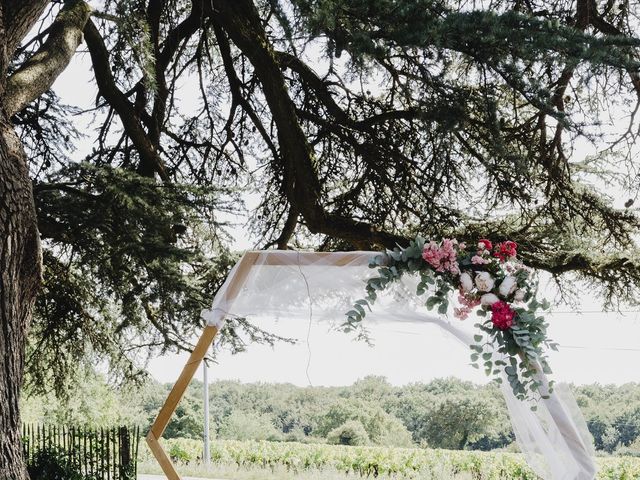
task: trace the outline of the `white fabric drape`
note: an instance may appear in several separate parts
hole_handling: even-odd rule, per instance
[[[211,309],[203,311],[203,317],[209,325],[220,326],[226,317],[271,317],[277,319],[298,319],[304,321],[322,321],[340,325],[356,300],[365,297],[365,281],[376,273],[368,267],[370,259],[379,253],[372,252],[306,253],[291,251],[266,251],[262,252],[248,252],[234,268],[215,298]],[[536,413],[531,410],[531,405],[515,398],[507,382],[503,382],[502,392],[506,400],[517,441],[531,467],[545,480],[592,480],[596,471],[593,455],[592,439],[574,399],[566,386],[558,385],[549,399],[540,401]],[[415,295],[417,279],[406,275],[402,280],[380,294],[378,300],[366,317],[365,325],[377,322],[400,322],[429,323],[439,326],[466,346],[471,345],[476,328],[472,319],[463,322],[432,314],[423,306],[424,300]],[[546,385],[548,379],[541,373],[540,380]]]

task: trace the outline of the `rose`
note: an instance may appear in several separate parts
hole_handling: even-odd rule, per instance
[[[433,267],[439,273],[449,272],[455,275],[459,275],[460,273],[459,265],[457,261],[457,254],[456,245],[458,244],[456,240],[444,239],[440,245],[433,241],[426,243],[423,248],[422,258]]]
[[[503,241],[503,246],[507,249],[511,250],[515,253],[511,256],[514,256],[517,249],[517,243],[512,241],[505,241],[504,243]]]
[[[492,293],[488,293],[483,295],[480,299],[482,305],[488,306],[492,305],[497,302],[500,301],[498,297],[494,294]]]
[[[433,240],[423,246],[422,258],[427,262],[433,266],[434,268],[438,268],[440,264],[441,255],[439,247]]]
[[[525,295],[525,291],[522,289],[517,289],[514,294],[514,298],[516,301],[520,301],[524,300]]]
[[[495,328],[502,330],[507,330],[512,327],[514,322],[515,312],[510,306],[507,302],[502,301],[498,301],[491,305],[492,316],[491,320]]]
[[[500,243],[496,246],[496,250],[493,255],[498,258],[503,262],[507,259],[516,257],[517,253],[517,244],[512,241],[507,241]]]
[[[501,283],[499,287],[499,293],[504,297],[506,297],[513,293],[517,287],[517,281],[516,277],[512,276],[506,276]]]
[[[472,264],[480,265],[482,264],[486,264],[490,263],[490,260],[482,258],[482,257],[478,255],[474,255],[471,259]]]
[[[486,239],[480,239],[478,243],[478,249],[481,250],[491,250],[493,247],[492,243],[490,240]]]
[[[485,292],[489,291],[493,288],[495,283],[494,280],[488,272],[478,272],[475,278],[475,282],[478,290]]]
[[[470,275],[466,272],[465,272],[460,275],[460,283],[463,291],[467,293],[474,289],[473,281]]]

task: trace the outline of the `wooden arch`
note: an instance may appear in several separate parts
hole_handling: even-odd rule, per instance
[[[259,265],[296,266],[312,265],[318,263],[328,267],[335,267],[368,265],[371,258],[377,252],[312,252],[252,251],[245,253],[228,278],[221,298],[216,297],[216,305],[224,305],[227,310],[231,311],[234,302],[244,287],[252,268]],[[178,473],[159,442],[173,414],[204,357],[223,324],[224,316],[213,316],[215,321],[210,319],[181,373],[154,422],[146,438],[148,444],[168,480],[180,480]],[[593,479],[595,475],[595,467],[591,453],[564,404],[556,395],[551,395],[544,403],[548,409],[549,418],[558,428],[563,440],[570,449],[570,454],[583,469],[579,480]],[[539,367],[539,379],[547,390],[547,378]]]

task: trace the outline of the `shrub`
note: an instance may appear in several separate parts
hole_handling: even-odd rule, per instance
[[[640,457],[640,437],[637,437],[632,443],[627,446],[620,446],[615,450],[615,454],[619,456],[627,456]]]
[[[282,433],[276,429],[271,418],[267,415],[248,412],[235,411],[225,419],[220,427],[218,434],[220,439],[239,440],[266,440],[273,441],[282,440]]]
[[[342,445],[357,446],[366,445],[370,443],[367,433],[362,423],[356,420],[347,420],[345,423],[329,432],[327,439],[328,443],[333,444]]]
[[[66,455],[61,451],[54,447],[41,450],[35,453],[33,458],[28,467],[28,472],[31,480],[91,480],[91,477],[85,476],[73,465],[68,460]]]
[[[164,448],[172,460],[179,463],[185,463],[198,462],[202,459],[203,449],[203,445],[201,440],[187,439],[170,439],[162,441]]]

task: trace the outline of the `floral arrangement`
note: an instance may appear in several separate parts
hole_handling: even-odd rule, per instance
[[[558,345],[547,338],[547,324],[540,312],[549,308],[547,300],[537,301],[538,284],[533,271],[518,259],[518,245],[512,241],[504,241],[494,245],[490,240],[480,239],[473,247],[453,239],[444,239],[440,242],[430,241],[418,237],[406,248],[395,248],[373,258],[369,266],[378,270],[378,276],[369,279],[366,286],[367,297],[356,302],[353,309],[347,313],[346,330],[354,329],[362,325],[366,307],[371,308],[377,297],[377,293],[407,274],[419,275],[417,294],[426,297],[425,304],[430,311],[435,308],[443,315],[449,312],[451,294],[456,293],[458,302],[453,311],[455,318],[465,320],[474,312],[481,320],[474,325],[479,329],[471,346],[471,363],[478,369],[481,361],[486,373],[500,383],[504,375],[517,398],[523,400],[544,398],[540,391],[541,384],[535,375],[541,368],[544,373],[551,373],[545,354],[547,348],[556,349]],[[552,392],[552,381],[549,386]]]

